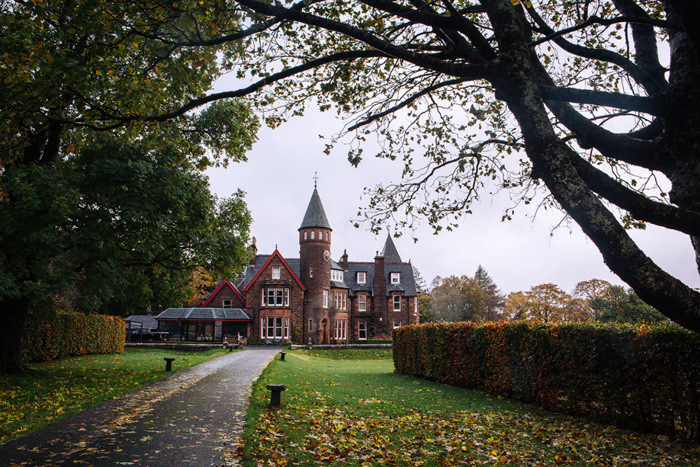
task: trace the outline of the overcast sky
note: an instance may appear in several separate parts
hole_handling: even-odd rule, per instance
[[[333,231],[332,257],[337,261],[346,249],[351,261],[373,261],[376,251],[382,250],[386,237],[386,230],[376,237],[365,225],[356,230],[350,221],[357,218],[358,209],[369,201],[362,198],[364,188],[399,181],[402,163],[375,159],[367,153],[357,169],[347,162],[346,153],[340,145],[329,157],[323,153],[325,145],[319,134],[329,137],[339,131],[342,125],[332,112],[321,113],[312,111],[305,116],[295,118],[275,130],[261,127],[259,140],[249,154],[247,162],[209,171],[212,191],[221,197],[229,196],[240,188],[246,193],[246,201],[254,219],[252,229],[260,254],[271,254],[276,247],[285,258],[299,257],[298,230],[314,188],[314,174],[318,172],[318,190]],[[487,194],[472,209],[475,213],[463,217],[457,230],[434,235],[426,222],[415,234],[419,241],[415,244],[409,231],[394,241],[402,259],[414,263],[429,285],[435,276],[466,275],[473,276],[479,264],[484,267],[503,293],[522,291],[543,283],[554,283],[570,294],[578,282],[595,278],[623,284],[605,265],[599,252],[574,223],[571,231],[561,227],[550,236],[551,226],[562,220],[561,212],[539,213],[534,220],[526,209],[518,210],[512,221],[500,222],[509,201],[505,194],[494,197]],[[689,237],[659,228],[650,228],[643,232],[633,232],[633,236],[649,256],[665,269],[692,287],[700,287]]]

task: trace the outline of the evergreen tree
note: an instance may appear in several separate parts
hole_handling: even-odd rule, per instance
[[[476,271],[474,278],[486,294],[486,298],[484,304],[483,316],[486,321],[495,321],[500,319],[505,305],[505,298],[485,269],[480,264]]]
[[[416,266],[412,266],[414,279],[417,291],[421,293],[428,293],[428,288],[427,284],[425,280]]]

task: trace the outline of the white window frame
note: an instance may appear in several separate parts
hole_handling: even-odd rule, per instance
[[[232,308],[232,300],[230,299],[224,299],[222,302],[222,307],[225,308]]]
[[[324,289],[323,292],[323,308],[326,309],[329,307],[329,291],[326,289]]]
[[[313,277],[313,267],[310,267],[309,270],[309,277]]]
[[[367,310],[367,296],[365,295],[358,295],[358,311],[361,312],[366,312]]]
[[[311,332],[313,331],[313,321],[312,319],[308,319],[308,331]]]
[[[340,299],[339,295],[341,295],[337,292],[335,292],[334,295],[334,304],[336,309],[340,309]]]
[[[271,338],[275,340],[281,340],[288,337],[288,318],[285,318],[277,316],[267,317],[267,339]],[[284,325],[287,324],[287,327]]]
[[[394,284],[399,284],[400,282],[400,273],[396,272],[392,272],[391,275],[391,283]]]
[[[311,233],[311,239],[314,240],[315,238],[315,231],[312,230]]]
[[[367,340],[367,325],[366,321],[359,321],[358,324],[358,340]],[[363,336],[364,333],[364,338]]]
[[[396,312],[400,312],[401,310],[401,296],[399,295],[393,295],[393,311]]]
[[[345,293],[341,293],[340,296],[340,300],[341,304],[340,309],[345,310],[347,310],[347,296]]]
[[[273,266],[272,269],[272,279],[275,280],[279,280],[281,277],[281,267],[279,266]]]
[[[357,283],[360,284],[366,284],[366,272],[357,272]]]
[[[347,320],[336,320],[335,323],[335,339],[338,340],[346,340],[347,336]]]
[[[270,287],[266,288],[262,288],[262,307],[289,307],[290,303],[290,289],[285,287]]]
[[[393,323],[393,329],[397,329],[401,327],[401,321],[399,320],[394,320]]]
[[[304,240],[307,240],[307,233],[309,233],[305,231],[304,234]]]

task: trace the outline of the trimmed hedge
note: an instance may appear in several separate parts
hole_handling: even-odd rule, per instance
[[[394,331],[393,354],[395,368],[398,373],[486,391],[491,394],[536,404],[547,410],[572,414],[637,430],[677,435],[696,442],[700,441],[700,335],[674,327],[665,326],[653,327],[593,323],[562,325],[549,325],[521,322],[478,325],[472,323],[430,324],[404,327]]]
[[[41,362],[88,354],[103,354],[120,353],[124,352],[125,330],[125,321],[121,318],[105,315],[58,312],[55,316],[48,318],[28,318],[23,335],[22,353],[25,362]]]

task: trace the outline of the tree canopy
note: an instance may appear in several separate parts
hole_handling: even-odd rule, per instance
[[[347,132],[355,139],[348,157],[353,165],[362,161],[362,142],[376,136],[383,147],[377,155],[404,162],[403,181],[375,188],[366,213],[375,227],[390,219],[409,228],[416,218],[425,218],[438,230],[455,226],[485,190],[510,189],[516,204],[537,201],[537,192],[544,193],[546,205],[562,209],[596,245],[608,266],[643,300],[686,328],[700,330],[700,294],[658,267],[629,236],[626,229],[653,224],[687,234],[700,258],[700,163],[700,59],[700,4],[691,0],[596,0],[577,2],[498,0],[425,2],[388,0],[268,2],[253,0],[160,3],[152,0],[117,2],[43,0],[35,2],[7,1],[0,8],[0,78],[7,90],[0,98],[0,144],[3,166],[51,162],[68,156],[91,140],[95,131],[111,130],[128,138],[148,139],[155,144],[172,144],[206,167],[214,157],[240,159],[252,138],[234,106],[214,101],[250,95],[272,127],[314,102],[324,111],[333,108],[348,118]],[[244,84],[239,89],[206,94],[214,78],[233,69]],[[202,114],[188,114],[189,110],[211,104]]]
[[[95,311],[116,300],[129,310],[146,305],[157,293],[180,297],[187,270],[199,267],[227,274],[245,264],[250,217],[241,192],[221,201],[212,196],[203,170],[213,165],[243,160],[254,141],[258,124],[247,103],[239,100],[200,101],[220,74],[219,60],[236,53],[241,44],[225,41],[194,46],[208,30],[218,34],[239,28],[240,15],[231,14],[224,3],[179,2],[166,5],[156,1],[102,2],[91,0],[45,0],[29,2],[11,0],[0,3],[0,79],[4,91],[0,97],[0,319],[0,372],[21,370],[20,341],[27,312],[51,308],[49,301],[62,296],[71,299],[57,302],[70,307],[78,301],[81,311]]]
[[[419,301],[419,306],[431,307],[432,310],[424,309],[421,318],[430,321],[438,320],[450,322],[465,321],[494,321],[504,319],[502,314],[504,303],[504,298],[498,289],[494,281],[480,264],[473,278],[465,275],[460,277],[452,276],[446,278],[436,277],[433,281],[429,296]]]
[[[375,228],[389,220],[409,228],[417,218],[425,218],[438,230],[455,226],[484,191],[511,190],[515,206],[536,201],[563,210],[597,246],[606,264],[645,301],[688,329],[700,330],[700,294],[657,266],[629,236],[627,229],[654,224],[688,235],[696,251],[700,252],[699,138],[700,102],[700,4],[691,0],[596,0],[577,2],[498,0],[424,2],[391,0],[267,2],[256,0],[168,6],[139,1],[126,4],[117,13],[127,18],[102,34],[95,25],[88,36],[111,39],[97,43],[122,44],[127,66],[117,71],[138,70],[140,79],[153,75],[164,50],[174,50],[173,59],[196,67],[204,54],[218,53],[225,70],[234,70],[245,84],[238,89],[202,96],[203,83],[171,94],[166,86],[158,91],[177,98],[157,108],[110,112],[95,102],[71,97],[77,106],[52,106],[60,114],[77,107],[90,110],[56,119],[61,125],[127,126],[136,121],[163,121],[197,106],[225,98],[250,95],[273,127],[289,116],[302,114],[305,106],[315,102],[323,110],[335,109],[347,118],[347,132],[355,139],[348,156],[353,165],[361,161],[364,140],[377,136],[382,146],[377,156],[404,161],[403,180],[374,189],[366,213]],[[62,11],[40,11],[30,3],[21,6],[47,19],[41,24],[61,25]],[[111,61],[95,60],[96,71],[108,81]],[[21,53],[34,57],[25,49],[17,50],[16,75],[23,78]],[[95,20],[109,6],[99,6],[86,17]],[[51,113],[37,108],[37,118],[44,122]],[[12,25],[28,36],[37,28]],[[176,109],[180,97],[190,101]],[[123,59],[116,51],[110,60]]]
[[[484,190],[509,189],[517,203],[530,203],[543,191],[546,205],[562,209],[598,247],[607,265],[644,300],[683,326],[700,331],[700,294],[658,267],[629,236],[627,229],[656,224],[696,238],[700,232],[698,171],[700,78],[698,54],[698,3],[686,0],[628,0],[572,2],[502,0],[419,2],[372,0],[353,2],[316,1],[268,3],[255,0],[238,0],[237,4],[248,16],[250,37],[236,66],[242,76],[260,80],[246,89],[256,89],[256,102],[268,109],[267,122],[275,126],[286,116],[301,112],[311,99],[327,110],[333,106],[349,118],[347,129],[357,141],[348,156],[353,164],[362,160],[362,141],[376,135],[383,146],[378,156],[402,160],[405,165],[403,181],[375,188],[366,213],[376,226],[390,219],[409,228],[415,218],[426,218],[438,229],[454,227]]]
[[[633,323],[637,324],[641,323],[652,324],[659,323],[665,320],[665,317],[652,307],[641,301],[637,295],[632,291],[619,286],[610,286],[606,292],[600,296],[589,299],[590,308],[595,312],[595,319],[602,322]]]

